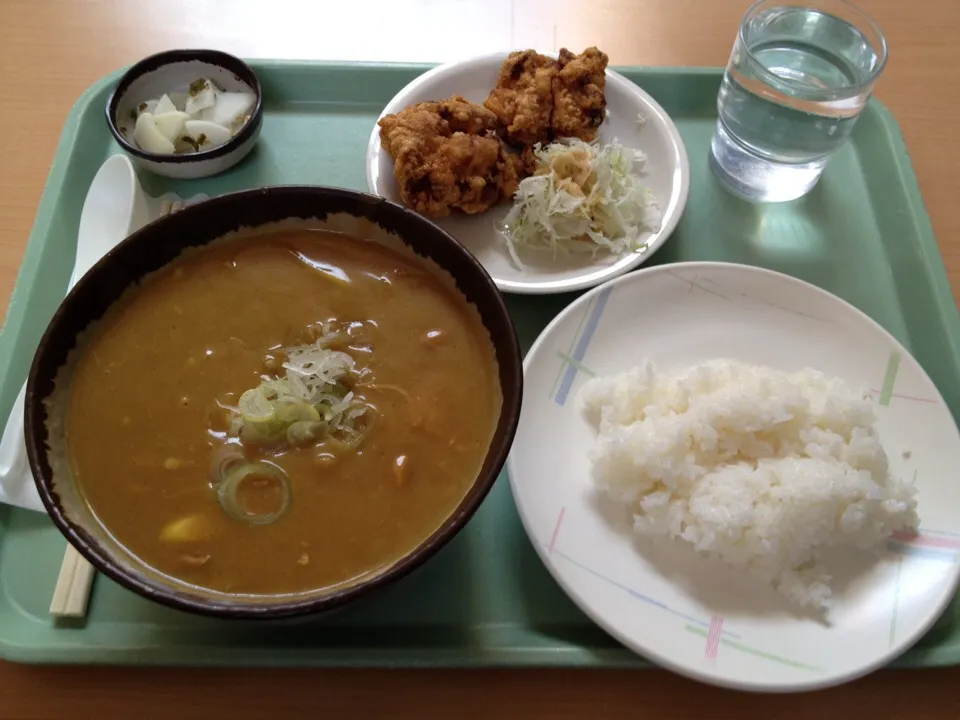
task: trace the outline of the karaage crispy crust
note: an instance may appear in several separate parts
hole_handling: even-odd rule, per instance
[[[518,172],[519,164],[504,148],[496,133],[497,117],[494,113],[459,96],[453,96],[444,101],[419,103],[396,114],[386,116],[379,121],[381,142],[394,161],[394,170],[402,201],[417,212],[433,217],[444,217],[455,209],[470,214],[483,212],[503,199],[512,197],[519,181]]]
[[[512,52],[501,68],[496,86],[483,104],[495,113],[498,120],[498,131],[505,140],[516,147],[525,148],[538,143],[545,144],[562,137],[576,137],[589,142],[596,138],[597,129],[603,121],[606,107],[605,92],[605,72],[609,57],[594,46],[577,55],[564,48],[560,51],[558,61],[530,50]]]
[[[555,137],[575,137],[589,142],[596,138],[597,130],[603,121],[606,107],[605,88],[605,72],[609,57],[595,47],[590,47],[578,56],[565,49],[561,50],[559,56],[560,69],[553,78],[553,110],[551,120],[551,128]]]
[[[483,104],[497,116],[499,133],[512,145],[524,146],[549,142],[551,135],[551,118],[553,110],[554,81],[560,66],[556,60],[539,54],[532,50],[512,52],[501,68],[496,86]]]

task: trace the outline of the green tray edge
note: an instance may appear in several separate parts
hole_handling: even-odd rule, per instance
[[[390,659],[364,651],[351,652],[306,650],[303,654],[292,648],[287,660],[265,663],[270,667],[321,665],[334,660],[339,667],[515,667],[519,664],[533,667],[648,668],[654,665],[622,648],[571,648],[559,652],[554,648],[522,648],[492,645],[486,652],[406,649],[390,648]],[[50,231],[71,156],[75,149],[77,119],[86,112],[93,99],[104,87],[115,83],[127,68],[123,66],[94,82],[78,97],[66,117],[17,276],[0,333],[0,369],[19,370],[11,362],[27,306],[32,298],[41,252],[34,240]],[[945,329],[954,364],[960,364],[960,316],[901,128],[890,110],[876,97],[869,102],[880,117],[882,127],[893,150],[900,181],[906,195],[912,219],[917,228],[925,262],[924,271],[934,291],[937,318]],[[252,67],[282,70],[384,70],[426,72],[436,64],[416,63],[315,61],[251,59]],[[89,658],[87,646],[62,648],[61,659],[51,664],[116,664],[122,660],[132,664],[192,666],[167,652],[176,653],[180,646],[144,648],[138,653],[118,653],[112,662],[104,663]],[[920,669],[960,664],[960,648],[930,647],[906,652],[887,667]],[[620,66],[612,68],[629,76],[637,73],[699,77],[722,73],[723,67]],[[24,663],[48,662],[42,650],[0,638],[0,659]],[[246,663],[230,661],[230,649],[225,647],[223,657],[196,665],[238,666]],[[5,532],[8,508],[0,508],[0,543]],[[0,415],[8,413],[12,398],[0,397]]]
[[[928,279],[933,287],[939,317],[948,332],[947,338],[955,361],[960,359],[960,314],[928,211],[920,190],[919,184],[902,130],[892,112],[878,99],[872,97],[871,102],[879,114],[890,144],[894,147],[896,163],[899,171],[901,183],[908,195],[908,205],[920,235],[920,246],[923,252]],[[960,663],[960,653],[955,660]]]

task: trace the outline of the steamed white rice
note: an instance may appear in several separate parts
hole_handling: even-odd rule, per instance
[[[830,577],[819,562],[823,551],[839,545],[878,550],[894,532],[916,528],[917,520],[913,485],[890,475],[886,455],[875,430],[873,406],[867,394],[811,369],[793,373],[718,359],[678,372],[663,371],[649,361],[622,374],[590,380],[580,392],[584,407],[599,432],[590,453],[595,484],[600,492],[631,510],[635,532],[646,537],[683,539],[699,552],[744,569],[769,582],[781,593],[800,606],[823,608],[830,606]]]

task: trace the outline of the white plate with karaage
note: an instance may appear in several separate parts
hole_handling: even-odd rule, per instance
[[[445,216],[423,212],[468,248],[481,262],[503,292],[532,294],[557,293],[592,287],[641,265],[668,239],[678,223],[688,197],[690,178],[689,160],[677,127],[660,105],[642,89],[615,71],[605,70],[606,109],[596,135],[599,145],[614,142],[642,152],[647,160],[637,169],[643,183],[653,195],[661,216],[658,230],[642,234],[640,250],[617,254],[602,250],[595,253],[556,254],[547,250],[526,250],[516,262],[498,226],[512,207],[512,199],[508,196],[485,211],[468,214],[456,207]],[[496,85],[508,53],[504,52],[438,66],[412,81],[391,100],[380,115],[381,119],[418,103],[444,100],[456,95],[481,106]],[[375,194],[403,204],[393,161],[381,143],[380,126],[374,126],[366,153],[366,174],[368,189]],[[450,195],[461,191],[451,185]]]

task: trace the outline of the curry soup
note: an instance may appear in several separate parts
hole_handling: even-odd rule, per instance
[[[465,496],[480,469],[492,438],[501,401],[493,349],[477,313],[454,289],[417,260],[370,241],[321,231],[284,230],[220,242],[186,253],[122,299],[93,332],[79,356],[71,382],[66,417],[68,452],[78,487],[101,524],[134,555],[162,573],[198,587],[229,594],[279,594],[334,587],[382,570],[409,553],[444,522]]]

